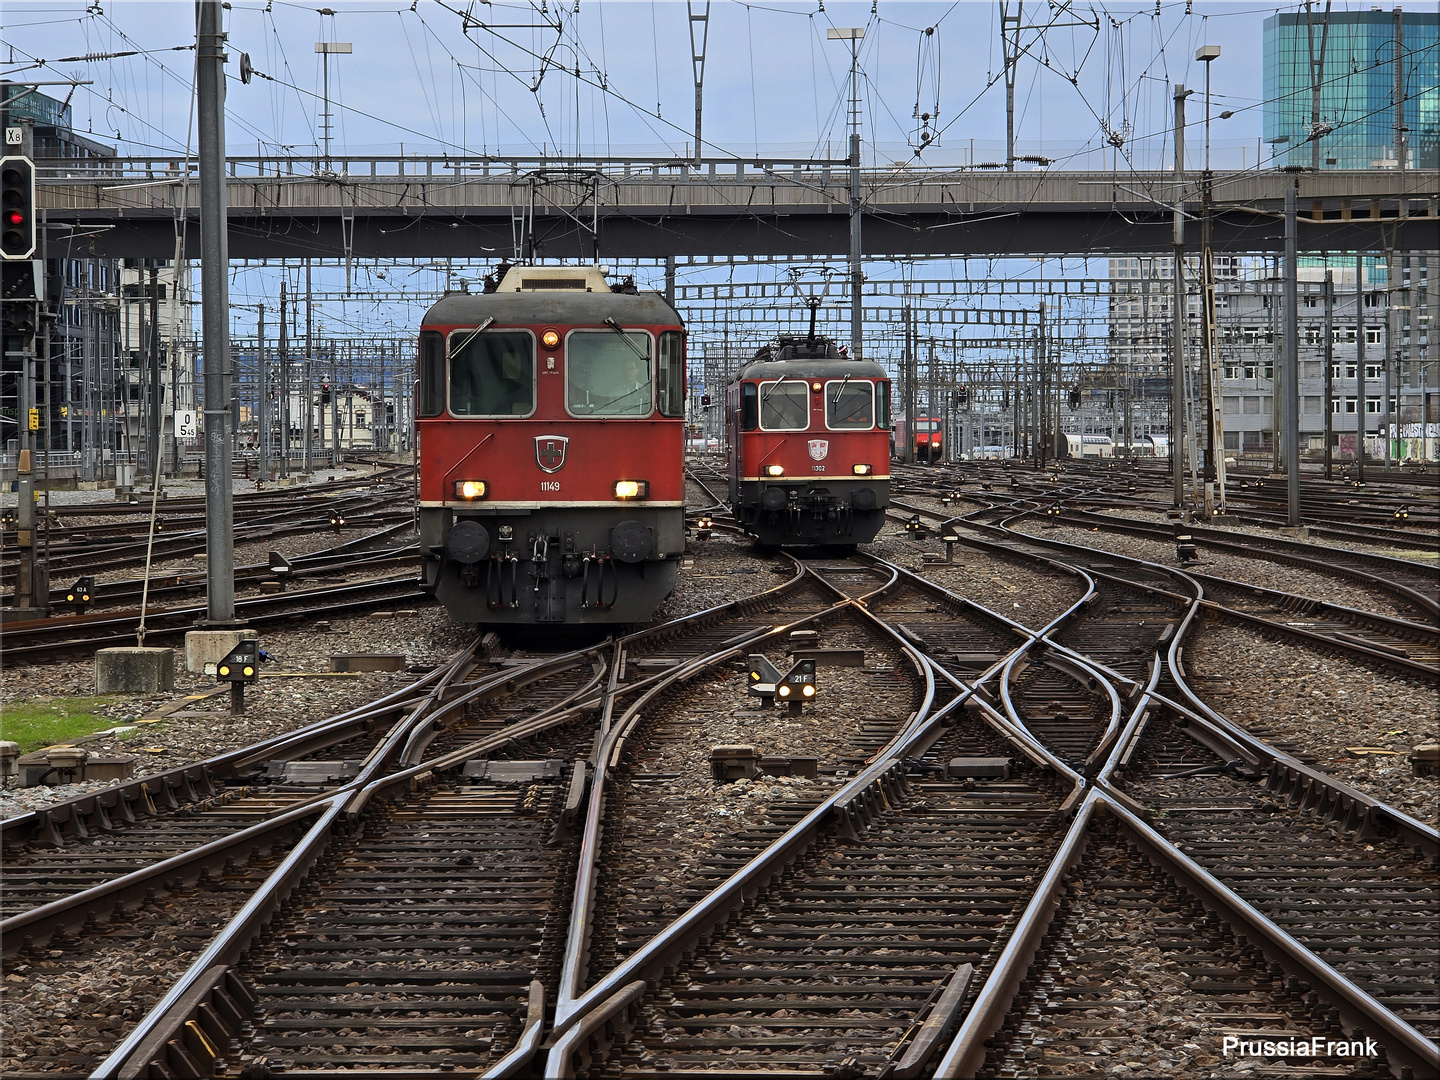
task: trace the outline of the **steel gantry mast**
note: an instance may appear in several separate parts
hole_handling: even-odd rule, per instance
[[[710,0],[706,0],[702,5],[691,0],[687,0],[695,97],[695,137],[693,155],[694,166],[699,169],[702,159],[702,93],[710,8]]]
[[[849,140],[850,187],[849,191],[850,233],[849,267],[852,309],[851,315],[850,355],[853,359],[860,360],[863,353],[862,330],[863,319],[862,298],[863,284],[861,214],[861,142],[859,130],[860,116],[858,88],[858,49],[865,32],[863,28],[832,28],[827,29],[827,39],[849,41],[852,54],[850,77]]]
[[[230,422],[232,414],[226,395],[226,370],[230,362],[229,332],[228,257],[225,170],[224,91],[225,40],[220,0],[199,0],[197,16],[197,62],[202,284],[202,319],[204,362],[204,412],[207,560],[207,624],[216,628],[232,626],[235,621],[233,523]]]
[[[1309,138],[1311,145],[1311,169],[1319,171],[1321,163],[1320,139],[1332,130],[1331,125],[1323,124],[1321,118],[1321,89],[1322,85],[1332,0],[1326,0],[1318,57],[1315,50],[1313,11],[1313,0],[1306,1],[1307,40],[1311,78],[1312,104]]]
[[[1015,101],[1015,78],[1020,49],[1019,38],[1023,0],[1015,0],[1011,14],[1012,5],[1006,0],[999,0],[1006,94],[1006,169],[1013,172],[1016,161],[1014,131]]]

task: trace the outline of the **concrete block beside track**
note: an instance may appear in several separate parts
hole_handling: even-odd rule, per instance
[[[199,630],[187,632],[185,638],[186,668],[193,673],[214,674],[216,665],[232,651],[242,639],[258,639],[258,632],[254,630]]]
[[[96,693],[100,694],[121,693],[151,693],[172,691],[174,687],[174,651],[169,648],[122,647],[97,650],[95,656]]]

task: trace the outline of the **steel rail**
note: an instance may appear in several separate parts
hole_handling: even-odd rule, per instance
[[[1240,752],[1241,757],[1270,771],[1265,784],[1278,794],[1290,796],[1314,806],[1323,804],[1331,817],[1339,817],[1347,829],[1359,830],[1359,835],[1383,835],[1391,831],[1402,833],[1410,845],[1432,857],[1440,857],[1440,832],[1382,801],[1305,764],[1283,751],[1276,749],[1212,709],[1189,686],[1183,674],[1183,639],[1177,632],[1170,641],[1166,660],[1171,678],[1186,700],[1177,701],[1156,691],[1150,696],[1187,719]],[[1202,584],[1183,571],[1127,556],[1113,555],[1115,561],[1140,565],[1190,584],[1195,593],[1194,601],[1147,584],[1126,581],[1129,587],[1162,593],[1197,607],[1205,602]],[[1137,682],[1098,661],[1088,660],[1108,677],[1135,688]],[[1079,656],[1063,645],[1046,639],[1052,647]],[[1049,546],[1074,547],[1058,541],[1044,541]]]
[[[427,673],[416,681],[367,704],[324,719],[300,729],[213,757],[142,777],[3,820],[0,829],[6,847],[24,842],[49,820],[52,824],[70,821],[70,813],[94,814],[97,802],[106,810],[116,807],[118,798],[139,799],[141,786],[156,794],[164,788],[176,789],[199,782],[202,789],[209,788],[213,781],[237,775],[256,762],[282,756],[297,757],[351,737],[352,729],[400,709],[431,682],[443,676],[444,666]],[[201,793],[212,797],[213,789]]]
[[[459,654],[433,688],[387,736],[352,782],[318,803],[319,818],[270,875],[143,1020],[91,1073],[96,1079],[137,1077],[147,1070],[151,1057],[162,1053],[175,1025],[169,1022],[173,1010],[188,1013],[201,1004],[194,997],[215,968],[232,966],[262,926],[327,849],[334,825],[345,822],[344,811],[353,791],[371,786],[384,762],[401,748],[409,726],[424,719],[454,677],[459,675],[474,653],[478,641]]]
[[[423,784],[439,769],[452,767],[521,735],[560,723],[594,706],[592,702],[581,700],[597,679],[538,715],[443,757],[376,777],[379,764],[415,745],[414,730],[432,725],[435,710],[456,708],[462,700],[443,701],[452,688],[442,679],[391,732],[356,778],[330,795],[314,800],[307,809],[323,814],[282,863],[143,1022],[149,1036],[137,1031],[103,1063],[94,1075],[137,1075],[155,1053],[163,1053],[171,1033],[194,1021],[187,1021],[213,995],[221,994],[220,985],[229,966],[248,946],[260,924],[311,868],[324,850],[334,825],[355,820],[375,794],[394,786]],[[678,625],[694,620],[700,627],[715,621],[719,612],[735,612],[796,586],[802,575],[760,593],[664,625],[673,632]],[[480,687],[460,693],[463,700],[471,700],[488,690],[526,679],[533,670],[497,672]],[[550,670],[563,669],[594,652],[593,648],[546,659],[534,667]],[[527,1020],[525,1039],[533,1042],[539,1036],[532,994],[531,1016]],[[648,630],[632,636],[643,639]],[[737,637],[748,640],[751,631]]]
[[[1245,543],[1220,530],[1191,527],[1196,539],[1211,547],[1230,552],[1242,557],[1293,564],[1321,574],[1347,578],[1381,588],[1407,600],[1433,615],[1440,615],[1440,601],[1410,586],[1382,575],[1382,569],[1410,574],[1436,572],[1436,568],[1391,557],[1347,548],[1322,549],[1314,545],[1282,538],[1245,536],[1254,543]],[[1144,523],[1136,523],[1096,513],[1068,511],[1059,515],[1062,523],[1069,519],[1073,525],[1091,526],[1173,542],[1172,530]],[[1352,561],[1352,565],[1337,564],[1320,558],[1327,550],[1336,558],[1343,557]]]
[[[17,948],[15,932],[38,927],[60,928],[69,931],[83,925],[97,906],[108,903],[113,911],[144,898],[142,890],[179,869],[187,880],[196,879],[201,871],[215,865],[224,854],[292,820],[320,812],[322,805],[361,782],[358,778],[331,791],[303,799],[244,830],[181,853],[17,915],[0,923],[0,934],[7,943],[7,953]],[[223,766],[236,771],[250,761],[266,760],[279,750],[310,752],[322,738],[324,745],[348,736],[347,729],[376,716],[402,709],[410,703],[413,693],[400,700],[398,692],[381,700],[392,702],[378,709],[355,710],[346,719],[323,722],[302,738],[283,736],[267,741],[263,750],[252,746],[200,765],[204,768],[213,765],[217,773]],[[448,667],[454,674],[463,674],[472,649],[460,654]],[[368,764],[394,737],[403,720],[390,730],[382,743],[363,760]],[[420,703],[445,696],[444,685],[422,698]],[[425,681],[444,679],[446,668],[430,674]],[[149,785],[143,779],[124,786],[138,789]],[[195,765],[172,770],[182,774]]]
[[[1250,940],[1289,972],[1323,988],[1341,1013],[1341,1020],[1348,1028],[1380,1033],[1394,1074],[1407,1066],[1419,1075],[1440,1074],[1440,1047],[1315,954],[1174,845],[1108,792],[1100,793],[1122,830],[1159,866],[1238,929],[1243,927]]]
[[[573,1076],[573,1057],[588,1054],[586,1043],[610,1025],[619,1011],[635,1001],[627,992],[630,986],[642,985],[695,941],[703,941],[709,930],[723,924],[731,911],[752,899],[769,879],[795,861],[824,825],[854,829],[854,822],[842,812],[887,775],[902,767],[907,755],[926,750],[938,736],[944,719],[970,702],[978,703],[984,719],[1034,761],[1071,781],[1074,789],[1065,806],[1073,808],[1086,784],[1084,778],[1031,737],[1011,730],[1006,720],[975,693],[979,685],[967,685],[913,647],[906,637],[858,602],[855,610],[887,632],[902,649],[923,664],[932,677],[945,680],[961,692],[938,711],[921,710],[861,773],[773,843],[590,989],[563,1020],[558,1019],[547,1041],[551,1047],[546,1076]],[[525,1062],[509,1058],[503,1068],[492,1069],[486,1076],[515,1075]],[[873,560],[893,570],[893,580],[876,593],[893,587],[905,571],[881,560]],[[1019,627],[1029,642],[1034,635]]]
[[[581,843],[580,857],[573,891],[569,926],[556,994],[554,1024],[564,1025],[590,995],[584,990],[590,939],[593,931],[593,908],[599,871],[599,859],[607,797],[607,781],[647,705],[660,693],[732,658],[742,655],[744,650],[849,607],[848,600],[802,618],[748,636],[740,642],[676,665],[625,709],[624,713],[602,732],[590,762],[593,771]],[[614,692],[607,694],[607,706],[613,708]]]
[[[305,616],[339,614],[391,603],[430,603],[429,598],[419,590],[413,577],[376,579],[372,581],[237,600],[236,607],[250,622],[272,623]],[[0,658],[13,662],[17,658],[41,656],[81,648],[103,647],[107,645],[133,643],[133,624],[139,617],[135,614],[107,614],[99,619],[80,624],[80,628],[116,627],[113,632],[90,637],[17,646],[6,644],[0,651]],[[146,621],[164,620],[173,622],[191,617],[192,621],[170,626],[150,626],[146,636],[172,637],[193,628],[193,618],[206,612],[203,605],[152,611]],[[63,622],[37,622],[31,625],[13,624],[6,637],[48,629],[57,634],[75,628]],[[355,599],[335,599],[297,610],[282,610],[288,605],[326,597]],[[404,589],[411,590],[391,596],[368,596],[364,595]]]
[[[1400,654],[1372,646],[1362,640],[1330,635],[1244,611],[1215,600],[1204,600],[1205,605],[1227,617],[1305,641],[1341,650],[1396,669],[1408,674],[1434,680],[1440,673],[1436,667]],[[972,527],[992,531],[1003,531],[1023,543],[1030,542],[1037,546],[1091,552],[1110,560],[1138,564],[1173,574],[1174,568],[1098,549],[1088,549],[1062,541],[1009,530],[1010,523],[1035,512],[1026,510],[996,526],[967,522]],[[1323,601],[1199,574],[1191,574],[1192,581],[1211,580],[1224,585],[1281,598],[1293,597],[1297,603],[1324,606],[1344,613],[1353,610]],[[1397,632],[1414,632],[1424,636],[1435,636],[1435,631],[1425,626],[1357,610],[1357,617],[1396,624]],[[973,546],[990,547],[1023,558],[1027,553],[997,542],[968,537],[963,541]],[[1153,593],[1159,593],[1152,584],[1144,586],[1093,570],[1095,574],[1135,588],[1144,588]],[[1067,564],[1047,559],[1052,565],[1063,566]],[[1168,594],[1178,601],[1181,594]],[[932,511],[922,511],[940,517]]]

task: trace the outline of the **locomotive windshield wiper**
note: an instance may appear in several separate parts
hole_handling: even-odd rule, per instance
[[[449,356],[455,356],[479,334],[486,329],[496,321],[494,316],[488,316],[476,327],[457,345],[450,349]]]
[[[832,406],[838,406],[839,401],[845,387],[848,382],[849,375],[847,371],[838,389],[835,396],[831,403]]]
[[[637,356],[648,364],[650,358],[647,350],[643,351],[629,338],[628,334],[613,317],[606,317],[602,322],[619,335]]]
[[[768,402],[769,398],[776,389],[787,380],[792,378],[791,374],[787,373],[781,376],[776,382],[772,383],[767,387],[762,395],[762,403]],[[797,376],[793,376],[799,381],[805,382]]]

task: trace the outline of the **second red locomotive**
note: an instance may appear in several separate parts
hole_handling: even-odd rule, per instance
[[[730,448],[729,497],[736,520],[763,545],[855,545],[873,540],[880,530],[889,502],[890,381],[884,369],[877,363],[850,360],[829,338],[812,335],[783,337],[761,349],[727,389],[727,422]]]
[[[460,622],[496,625],[637,623],[648,619],[673,588],[684,541],[684,332],[677,312],[657,293],[640,293],[629,283],[612,288],[597,267],[503,266],[482,294],[451,293],[431,307],[421,326],[415,424],[422,582]]]

